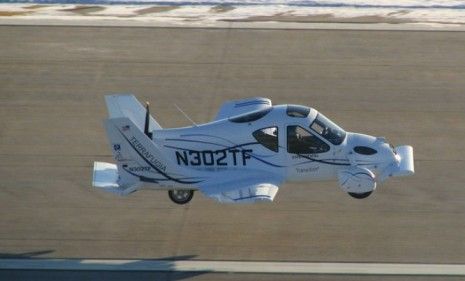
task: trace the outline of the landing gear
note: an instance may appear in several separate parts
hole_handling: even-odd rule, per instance
[[[369,196],[370,196],[373,191],[368,191],[370,192],[358,193],[348,192],[349,195],[354,198],[359,199],[363,199]]]
[[[182,205],[188,203],[192,199],[194,194],[194,190],[169,190],[168,195],[169,193],[169,197],[174,203]]]

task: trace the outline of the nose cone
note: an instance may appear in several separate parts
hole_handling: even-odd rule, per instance
[[[366,166],[371,170],[375,172],[378,171],[388,165],[397,161],[394,153],[392,149],[389,145],[384,138],[379,138],[367,135],[360,134],[354,133],[349,133],[347,140],[347,147],[346,149],[352,164]]]
[[[406,145],[393,148],[389,145],[384,138],[377,138],[372,136],[354,133],[349,133],[347,139],[346,150],[349,160],[353,166],[358,166],[367,168],[377,175],[377,181],[383,181],[388,178],[394,176],[406,176],[414,174],[413,147]]]
[[[355,133],[349,133],[347,140],[347,149],[354,154],[361,157],[368,156],[372,158],[381,156],[385,157],[392,156],[391,159],[394,155],[394,154],[391,148],[384,138],[376,137],[368,135],[361,134]]]
[[[374,145],[379,139],[375,137],[368,135],[361,134],[357,133],[348,133],[347,140],[347,144],[349,148],[352,148],[356,146],[367,146],[369,147]]]

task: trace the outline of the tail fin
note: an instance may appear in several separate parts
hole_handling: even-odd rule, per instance
[[[117,193],[125,195],[137,190],[141,186],[143,182],[146,182],[168,187],[191,187],[191,184],[200,182],[191,178],[187,178],[179,174],[180,170],[174,163],[163,154],[159,146],[143,133],[140,127],[127,117],[120,118],[111,118],[106,120],[105,126],[115,160],[117,161],[116,167],[105,168],[108,175],[111,170],[110,176],[105,177],[102,169],[96,171],[94,165],[94,186],[114,190],[118,189]],[[99,185],[99,176],[103,179]],[[115,168],[117,173],[117,177],[114,176]],[[112,178],[114,182],[107,180]]]
[[[113,156],[117,163],[115,164],[100,162],[94,162],[93,182],[93,186],[100,188],[106,191],[122,195],[127,195],[137,190],[142,184],[138,177],[130,173],[127,167],[136,167],[140,165],[130,153],[131,148],[126,141],[123,134],[119,130],[115,123],[116,120],[123,120],[131,124],[123,125],[123,129],[130,129],[132,124],[132,130],[136,130],[137,126],[127,118],[106,119],[104,123],[108,139],[110,143]]]
[[[148,124],[148,131],[152,131],[158,129],[163,129],[152,116],[149,116],[149,122],[145,121],[146,115],[145,117],[146,110],[140,102],[136,99],[134,95],[106,95],[105,99],[107,106],[109,118],[117,118],[126,117],[130,119],[140,130],[144,130],[144,127],[146,123]]]

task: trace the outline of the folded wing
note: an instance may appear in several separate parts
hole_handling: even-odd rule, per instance
[[[263,176],[242,176],[229,174],[218,177],[224,181],[211,182],[203,185],[200,190],[207,196],[222,203],[247,203],[268,202],[272,202],[277,193],[279,188],[278,186],[282,181],[271,174],[267,177]],[[228,178],[233,180],[223,180]]]

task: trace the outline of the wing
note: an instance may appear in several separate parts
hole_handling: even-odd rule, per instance
[[[238,100],[228,101],[223,104],[214,120],[218,120],[223,119],[258,110],[267,108],[272,106],[271,100],[267,98],[255,97],[257,98],[253,98]]]
[[[200,189],[205,195],[214,199],[222,203],[245,203],[268,202],[272,202],[279,189],[278,185],[282,183],[282,180],[278,177],[272,174],[265,175],[261,172],[260,175],[250,174],[246,176],[242,175],[245,173],[239,173],[221,172],[215,180],[202,185]]]

